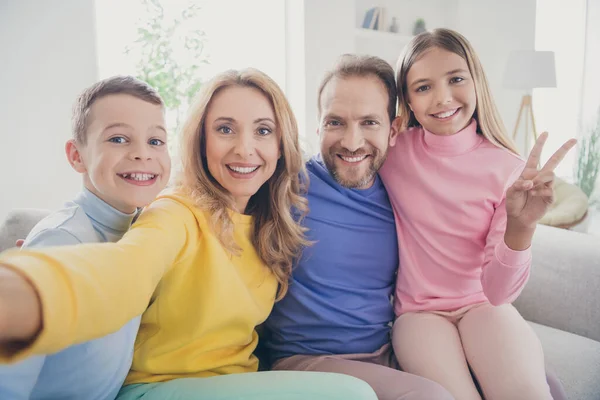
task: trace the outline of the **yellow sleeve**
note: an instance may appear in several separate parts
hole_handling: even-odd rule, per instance
[[[71,345],[97,338],[116,331],[132,318],[144,312],[157,285],[166,271],[177,262],[179,256],[186,247],[189,236],[197,237],[197,223],[190,209],[173,199],[159,199],[149,206],[126,235],[118,243],[87,244],[32,250],[10,251],[0,255],[0,263],[21,273],[34,285],[41,299],[43,324],[40,334],[28,347],[16,349],[0,348],[0,361],[16,361],[34,354],[45,354],[59,351]]]

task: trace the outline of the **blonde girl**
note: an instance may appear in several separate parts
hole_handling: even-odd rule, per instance
[[[462,35],[447,29],[438,29],[413,38],[397,63],[397,85],[399,96],[397,127],[403,130],[380,172],[394,208],[400,251],[400,264],[395,295],[396,320],[393,329],[393,348],[403,371],[420,375],[442,384],[459,400],[481,400],[475,381],[479,384],[485,399],[551,399],[550,389],[546,382],[543,353],[540,342],[531,328],[510,303],[517,298],[529,277],[531,262],[531,240],[537,223],[552,202],[553,171],[575,142],[567,141],[542,168],[537,167],[547,134],[542,134],[525,163],[506,134],[492,98],[483,69],[472,47]]]

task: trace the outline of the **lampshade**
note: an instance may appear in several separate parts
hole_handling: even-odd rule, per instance
[[[503,79],[503,86],[506,88],[515,89],[530,90],[536,88],[543,88],[556,87],[556,80],[554,52],[550,51],[521,50],[517,51],[512,51],[509,55]]]

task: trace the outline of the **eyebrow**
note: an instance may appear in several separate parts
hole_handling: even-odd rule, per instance
[[[457,68],[459,69],[456,69],[446,72],[445,76],[452,75],[460,72],[465,73],[469,72],[461,68]],[[423,78],[415,81],[410,85],[411,87],[418,84],[427,82],[431,79]]]
[[[368,115],[361,116],[357,119],[362,120],[369,119],[373,119],[377,120],[383,118],[379,115],[375,114],[366,114]],[[336,114],[330,113],[323,117],[323,119],[335,119],[344,120],[347,119]]]
[[[129,125],[125,123],[114,123],[109,125],[102,131],[104,132],[108,131],[110,129],[120,127],[130,129],[132,129],[133,128]],[[161,125],[155,125],[150,128],[153,128],[161,130],[165,133],[167,133],[165,128]]]
[[[254,120],[253,123],[267,122],[271,122],[272,124],[276,125],[275,121],[273,119],[266,117],[262,118],[259,118]],[[234,118],[230,117],[220,117],[216,119],[215,118],[215,122],[222,121],[226,122],[235,123],[236,121]]]

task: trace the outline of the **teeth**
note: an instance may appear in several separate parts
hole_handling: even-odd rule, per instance
[[[246,174],[253,172],[257,169],[258,169],[258,166],[254,167],[242,167],[232,166],[228,166],[228,168],[234,171],[239,173]]]
[[[124,173],[126,174],[121,174],[122,177],[128,179],[139,181],[147,181],[155,178],[156,176],[155,174],[135,173]]]
[[[341,156],[342,159],[347,162],[354,163],[359,162],[363,160],[368,156],[364,155],[363,156],[355,157],[349,157]]]
[[[433,115],[437,118],[446,118],[455,114],[458,109],[454,109],[449,111]]]

